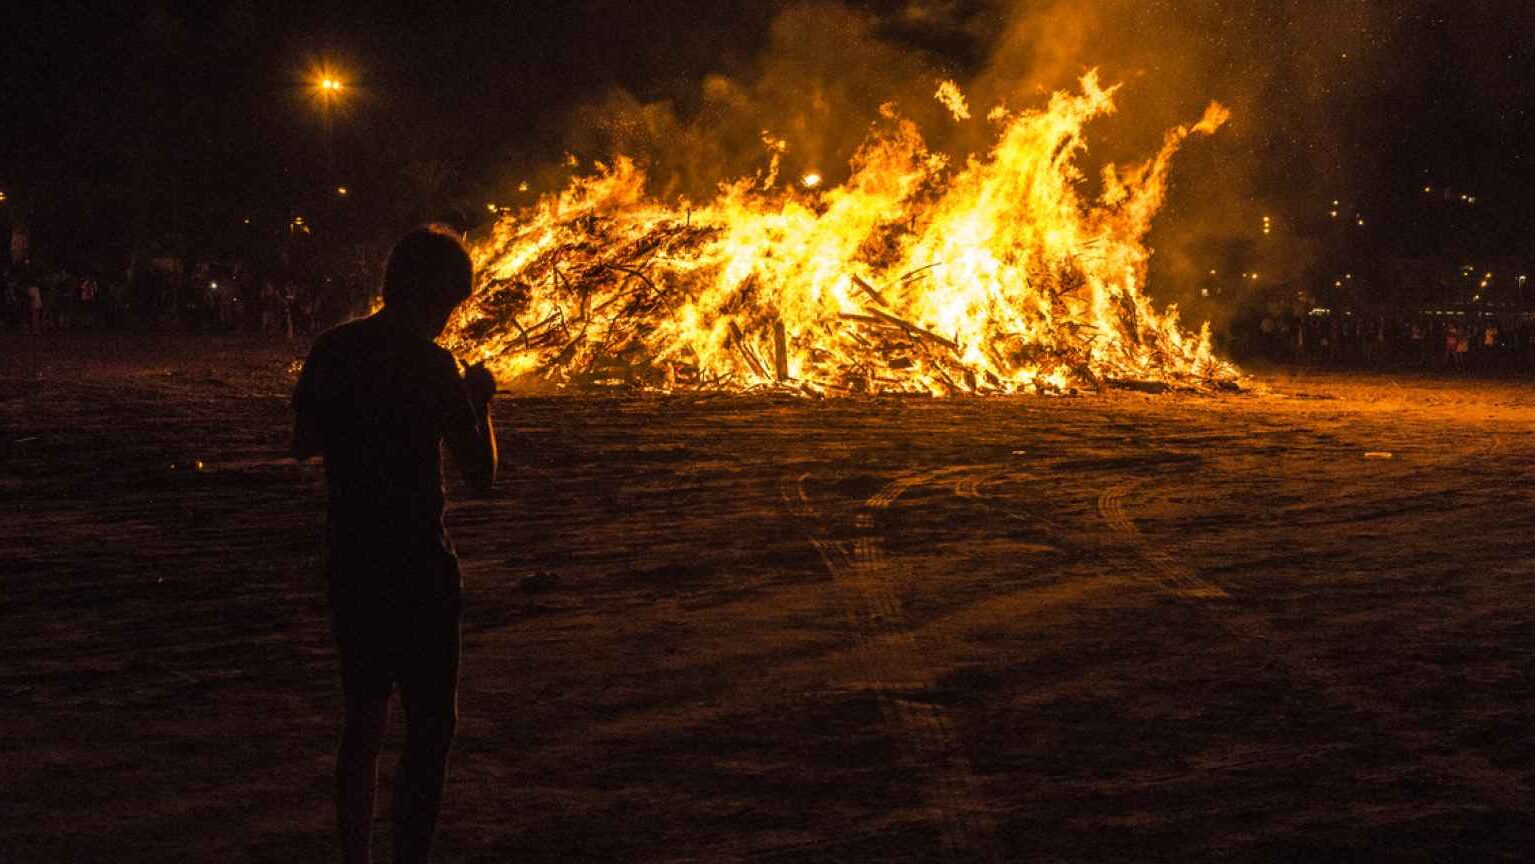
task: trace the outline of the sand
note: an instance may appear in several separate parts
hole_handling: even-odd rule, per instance
[[[1535,531],[1529,476],[1535,467],[1535,391],[1528,382],[1399,375],[1261,375],[1256,392],[1218,397],[1124,393],[1069,399],[793,401],[751,397],[497,398],[504,477],[493,499],[469,500],[455,483],[448,521],[464,560],[466,611],[461,720],[437,848],[441,861],[683,861],[1526,860],[1535,843]],[[310,861],[334,856],[328,786],[340,699],[318,568],[322,469],[284,459],[297,345],[208,336],[65,334],[39,339],[0,333],[0,565],[5,595],[0,610],[0,861]]]

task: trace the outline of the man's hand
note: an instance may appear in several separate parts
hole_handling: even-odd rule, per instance
[[[464,381],[469,394],[476,408],[483,408],[497,391],[497,383],[492,375],[483,362],[466,366],[464,372]]]

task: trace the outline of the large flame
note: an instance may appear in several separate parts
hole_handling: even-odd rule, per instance
[[[585,387],[622,385],[656,388],[791,388],[811,393],[890,392],[925,393],[1052,391],[1124,381],[1209,385],[1229,381],[1236,370],[1212,356],[1207,327],[1194,336],[1180,327],[1175,309],[1156,311],[1142,290],[1150,251],[1141,243],[1163,199],[1170,159],[1188,134],[1214,132],[1228,113],[1213,103],[1197,124],[1172,129],[1155,157],[1127,169],[1105,168],[1097,200],[1082,200],[1076,158],[1084,148],[1083,126],[1113,109],[1113,92],[1089,72],[1077,93],[1056,92],[1043,110],[990,114],[998,136],[990,152],[955,166],[926,147],[915,126],[885,107],[886,120],[855,154],[848,179],[838,187],[777,180],[780,143],[765,136],[775,157],[769,173],[724,184],[707,204],[665,203],[645,194],[644,172],[622,156],[516,216],[505,216],[473,251],[482,285],[449,325],[446,344],[516,382]],[[946,81],[938,97],[952,109],[964,104],[958,89]]]

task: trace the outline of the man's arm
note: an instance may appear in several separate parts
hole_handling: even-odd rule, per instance
[[[318,421],[312,413],[300,410],[296,414],[293,429],[290,453],[295,460],[302,462],[314,456],[320,455],[322,451],[322,438]]]
[[[467,376],[458,383],[456,388],[461,395],[456,398],[457,407],[449,412],[445,437],[454,462],[467,485],[477,494],[486,495],[492,490],[498,469],[498,454],[493,425],[489,412],[489,402],[496,389],[494,380],[482,365],[469,367]]]
[[[317,411],[321,403],[320,392],[320,381],[325,377],[321,370],[323,354],[320,350],[312,350],[310,356],[306,359],[295,387],[292,403],[295,414],[290,450],[292,457],[301,462],[321,454],[323,449],[323,440]],[[320,349],[318,341],[314,349]]]

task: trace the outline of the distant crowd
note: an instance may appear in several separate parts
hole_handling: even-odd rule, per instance
[[[273,273],[259,276],[240,267],[203,267],[192,273],[152,271],[133,278],[16,265],[0,274],[0,325],[9,330],[38,334],[61,331],[178,328],[183,330],[262,334],[292,338],[311,335],[342,321],[367,313],[375,300],[374,278],[360,269],[340,276]]]
[[[1317,309],[1303,315],[1269,315],[1240,327],[1233,348],[1239,359],[1261,359],[1277,364],[1314,365],[1345,365],[1371,367],[1414,367],[1427,370],[1492,372],[1521,368],[1535,368],[1535,315],[1516,311],[1460,310],[1378,313]]]
[[[203,266],[190,273],[153,270],[134,278],[18,265],[0,273],[0,326],[9,331],[37,334],[76,330],[158,329],[259,334],[290,339],[311,336],[337,323],[367,314],[377,302],[377,275],[358,268],[339,276],[274,272],[259,275],[242,267]],[[1456,372],[1490,372],[1535,368],[1535,314],[1515,311],[1463,310],[1372,312],[1320,308],[1268,314],[1235,322],[1221,349],[1238,361],[1260,360],[1279,365],[1386,367]]]

